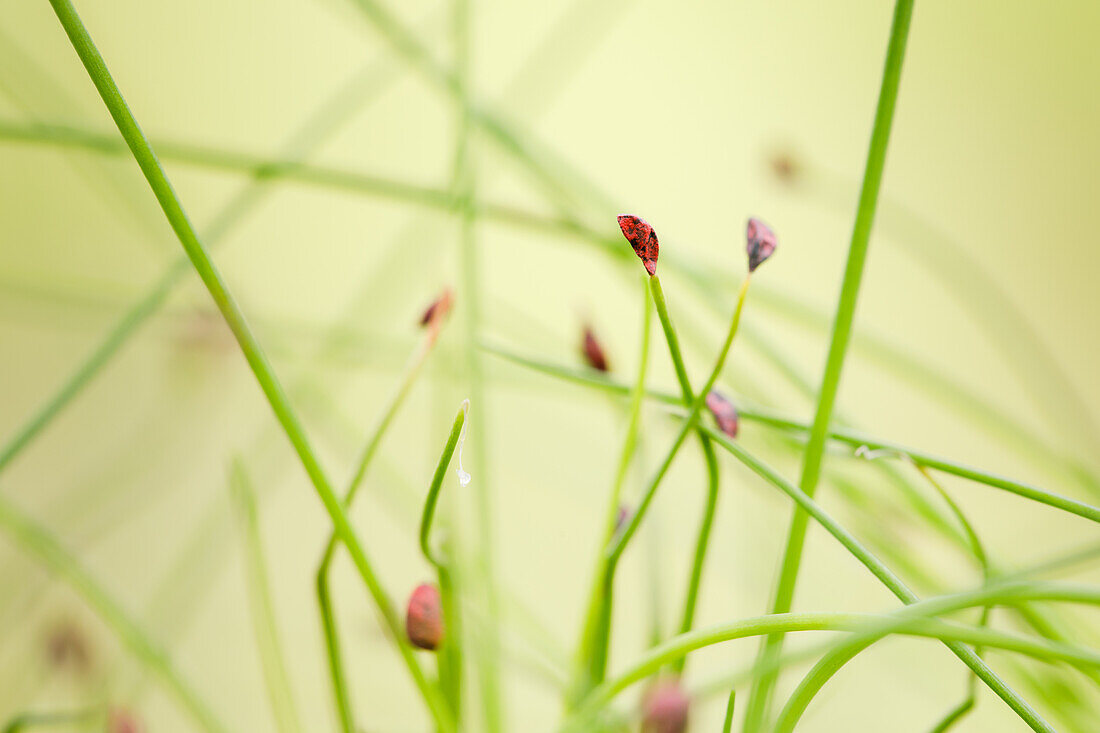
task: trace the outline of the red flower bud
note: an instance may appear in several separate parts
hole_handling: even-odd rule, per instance
[[[419,322],[420,326],[424,327],[428,326],[437,328],[449,312],[453,302],[453,295],[450,289],[445,289],[437,299],[433,301],[423,314]]]
[[[675,679],[658,682],[649,692],[643,703],[643,718],[642,729],[643,733],[683,733],[687,729],[690,700]]]
[[[421,584],[414,591],[409,600],[406,617],[406,632],[411,643],[416,647],[427,650],[435,650],[443,640],[444,630],[440,595],[437,588],[430,584]]]
[[[609,365],[604,351],[601,344],[597,339],[591,327],[586,326],[584,330],[582,346],[582,353],[587,364],[594,369],[603,372],[609,371]]]
[[[758,219],[749,218],[746,233],[749,272],[752,272],[773,254],[777,245],[776,235],[768,226]]]
[[[652,227],[645,221],[637,216],[629,215],[619,215],[618,222],[623,234],[630,244],[637,255],[642,261],[649,275],[654,276],[659,253],[659,246],[658,239]]]
[[[706,397],[706,405],[713,415],[720,430],[732,438],[736,438],[738,431],[738,414],[734,405],[716,390],[712,390]]]

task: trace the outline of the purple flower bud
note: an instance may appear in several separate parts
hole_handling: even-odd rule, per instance
[[[406,633],[411,643],[416,647],[427,650],[434,650],[443,642],[444,630],[440,595],[437,588],[430,584],[421,584],[413,591],[408,604],[406,618]]]
[[[734,405],[716,390],[712,390],[706,397],[706,405],[713,415],[720,430],[732,438],[736,438],[738,433],[738,414]]]
[[[768,226],[758,219],[750,218],[747,224],[746,234],[749,272],[752,272],[773,254],[777,245],[776,235]]]
[[[596,337],[591,327],[586,326],[584,330],[582,346],[582,352],[587,364],[594,369],[603,372],[609,371],[609,364],[602,346]]]
[[[637,255],[642,261],[647,273],[652,277],[655,273],[659,252],[658,239],[652,227],[645,221],[639,217],[631,215],[619,215],[618,222],[623,234],[630,244]]]
[[[643,703],[643,718],[642,729],[643,733],[683,733],[687,729],[690,700],[675,679],[658,682],[647,694]]]

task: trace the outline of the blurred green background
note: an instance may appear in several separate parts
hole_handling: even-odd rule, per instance
[[[1038,442],[1096,472],[1100,403],[1096,217],[1100,163],[1100,5],[1094,2],[920,2],[915,11],[880,208],[838,408],[866,431],[1092,502],[1086,482],[1037,448]],[[670,3],[606,0],[553,3],[476,0],[472,5],[473,96],[508,120],[563,182],[580,218],[611,234],[617,206],[651,221],[667,254],[727,277],[726,302],[717,315],[674,270],[660,270],[695,380],[704,378],[742,271],[742,220],[758,215],[776,229],[781,249],[757,278],[724,382],[728,393],[808,419],[814,406],[762,354],[757,334],[780,347],[785,363],[817,385],[850,231],[889,30],[890,2]],[[312,578],[330,523],[198,279],[188,272],[162,308],[55,421],[0,474],[0,493],[53,531],[149,631],[233,731],[273,729],[249,617],[241,534],[227,487],[226,464],[239,452],[257,483],[265,549],[294,692],[307,731],[335,728]],[[446,191],[452,180],[457,116],[454,99],[401,58],[349,0],[163,3],[87,0],[76,5],[201,232],[249,182],[244,174],[188,163],[187,144],[271,160],[304,156],[313,164]],[[115,139],[117,133],[46,2],[0,1],[0,441],[14,434],[179,255],[179,246],[129,155],[32,137],[47,123]],[[213,253],[299,407],[329,470],[341,486],[410,349],[421,310],[443,286],[457,286],[459,222],[450,210],[392,196],[292,180],[275,182],[254,209],[220,236]],[[487,465],[466,464],[493,492],[496,555],[511,656],[504,676],[509,730],[552,730],[560,717],[560,696],[522,660],[549,650],[565,660],[572,650],[624,424],[622,405],[484,355],[488,394],[471,415],[486,428]],[[484,338],[522,352],[576,365],[581,323],[591,320],[620,379],[632,379],[640,327],[637,265],[567,235],[482,219],[476,225]],[[134,708],[152,731],[192,730],[187,718],[74,592],[6,539],[0,542],[0,722],[19,712],[106,701]],[[420,501],[464,386],[461,327],[452,323],[372,469],[353,517],[388,589],[401,602],[429,573],[414,543]],[[800,731],[925,730],[964,694],[965,669],[934,641],[886,640],[852,662],[809,710]],[[786,498],[723,456],[723,490],[697,625],[765,612],[791,508]],[[667,630],[677,613],[705,486],[696,451],[685,448],[620,576],[612,670],[643,650],[655,595]],[[367,731],[424,731],[428,720],[344,557],[335,585],[359,717]],[[980,581],[971,565],[927,531],[877,475],[839,454],[826,460],[875,499],[861,508],[824,481],[819,501],[874,547],[901,549],[950,588]],[[1088,523],[975,484],[944,480],[1005,567],[1026,567],[1096,540]],[[795,610],[889,610],[897,603],[827,535],[812,526]],[[470,142],[478,198],[542,214],[560,213],[525,167],[482,130]],[[989,654],[1011,680],[1029,670],[1072,684],[1065,709],[1040,709],[1069,727],[1100,718],[1100,694],[1070,674]],[[448,4],[407,0],[386,5],[445,64],[453,57]],[[697,686],[751,662],[757,642],[745,639],[694,655],[686,679]],[[799,456],[760,425],[743,424],[742,441],[793,477]],[[1009,710],[985,690],[961,730],[1024,730]],[[295,132],[336,97],[345,119],[319,142]],[[56,664],[47,651],[61,629],[78,634],[88,659]],[[722,695],[698,701],[694,730],[717,730],[725,707]],[[672,435],[659,411],[646,411],[645,445],[659,452]],[[1100,643],[1100,620],[1093,611],[1065,610],[1086,643]],[[655,331],[652,384],[674,386],[667,354]],[[974,405],[988,402],[1032,434],[1024,441]],[[1071,577],[1100,581],[1089,565]]]

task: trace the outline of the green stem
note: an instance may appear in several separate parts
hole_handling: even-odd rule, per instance
[[[0,473],[72,401],[143,323],[165,303],[170,293],[189,270],[188,259],[182,255],[165,272],[143,298],[127,311],[99,345],[58,390],[19,430],[0,450]],[[338,129],[358,106],[347,101],[362,96],[365,91],[378,89],[373,68],[358,75],[312,115],[287,141],[286,150],[289,155],[302,157]],[[213,243],[220,240],[263,200],[267,183],[283,176],[297,164],[293,161],[275,161],[253,160],[239,169],[249,174],[253,182],[219,210],[204,231],[204,240]],[[39,142],[48,141],[81,145],[101,152],[128,153],[125,143],[111,136],[64,127],[38,124],[22,125],[0,121],[0,135]],[[173,146],[184,160],[190,160],[192,151],[188,146]]]
[[[0,733],[19,733],[34,728],[77,725],[81,723],[87,724],[103,717],[104,711],[100,706],[91,708],[68,711],[41,712],[21,713],[13,717],[0,729]]]
[[[897,576],[842,526],[831,517],[806,493],[784,478],[772,468],[750,454],[738,444],[717,431],[706,428],[716,442],[732,454],[748,468],[791,497],[803,511],[812,517],[858,559],[900,600],[907,605],[916,603],[919,599]],[[1035,710],[989,668],[973,649],[956,642],[946,642],[946,646],[962,661],[993,691],[1036,731],[1050,731],[1050,727]],[[774,664],[778,656],[765,660],[768,665]]]
[[[716,509],[720,483],[717,459],[711,442],[704,433],[698,432],[707,472],[707,493],[690,570],[679,632],[684,634],[692,627],[707,549]],[[680,387],[684,405],[690,405],[696,397],[688,377],[677,333],[672,323],[659,279],[654,276],[652,286],[654,300]],[[674,662],[673,669],[677,674],[682,673],[686,658]]]
[[[283,733],[297,733],[301,728],[279,636],[259,525],[255,496],[243,463],[239,457],[233,461],[230,476],[230,484],[242,515],[246,538],[247,578],[252,608],[253,624],[270,704],[279,730]]]
[[[827,439],[857,448],[864,447],[873,451],[883,451],[906,456],[918,465],[1012,493],[1095,522],[1100,522],[1100,508],[1016,480],[961,464],[893,442],[880,439],[849,429],[834,427],[827,432]],[[518,365],[559,379],[621,395],[629,393],[630,387],[600,374],[593,374],[522,355],[492,344],[483,344],[482,349]],[[739,417],[743,420],[801,433],[809,433],[812,427],[804,422],[785,417],[768,409],[738,405]],[[680,399],[670,394],[647,389],[646,394],[648,398],[672,407],[680,407]]]
[[[858,206],[840,295],[834,320],[832,336],[818,398],[814,421],[804,455],[800,487],[811,497],[817,486],[826,439],[850,336],[882,178],[914,3],[914,0],[897,0]],[[791,609],[809,518],[797,508],[792,517],[780,572],[771,609],[772,613],[784,613]],[[756,681],[750,693],[743,731],[754,733],[762,726],[777,678],[776,674],[765,674]],[[758,658],[764,664],[781,653],[782,635],[771,635],[764,642]]]
[[[315,585],[325,638],[327,659],[338,716],[344,733],[354,733],[355,727],[343,658],[340,648],[339,630],[334,613],[330,579],[331,569],[337,547],[337,535],[334,531],[329,538],[316,574]],[[359,457],[355,471],[341,500],[343,507],[350,508],[388,429],[414,386],[437,340],[438,333],[434,324],[428,324],[428,331],[420,345],[412,354],[404,370],[402,380],[383,411]]]
[[[223,733],[227,730],[218,720],[208,705],[175,668],[167,652],[157,645],[115,599],[66,548],[62,546],[47,528],[36,523],[0,494],[0,527],[23,549],[36,557],[72,587],[88,604],[114,633],[125,647],[149,669],[164,685],[169,693],[201,728],[209,733]]]
[[[345,513],[307,438],[300,422],[252,330],[198,237],[155,154],[137,123],[70,0],[50,0],[53,9],[150,186],[173,230],[234,335],[272,409],[287,435],[366,585],[382,611],[386,624],[413,678],[438,726],[449,731],[454,727],[437,690],[428,682],[409,646],[401,635],[401,626]]]
[[[735,710],[735,700],[736,692],[735,690],[731,690],[729,695],[724,723],[723,726],[723,733],[731,733]]]
[[[696,426],[707,395],[718,378],[737,331],[750,281],[747,275],[742,284],[736,308],[731,319],[729,330],[710,375],[702,391],[693,399],[689,412],[658,470],[648,484],[641,501],[626,524],[616,535],[605,551],[601,591],[605,598],[610,598],[618,562],[630,540],[637,531],[662,481],[689,432]],[[604,620],[601,636],[596,639],[596,643],[606,647],[609,635],[609,610],[602,610],[600,618]],[[655,303],[663,302],[658,276],[652,276],[650,281]],[[610,603],[603,603],[604,609],[609,609]]]
[[[944,621],[923,614],[903,613],[899,611],[889,614],[843,613],[786,613],[752,617],[693,631],[670,639],[648,652],[619,675],[595,689],[573,721],[583,721],[585,715],[599,709],[628,687],[654,674],[674,659],[700,649],[733,640],[783,631],[848,631],[858,638],[868,637],[881,638],[893,634],[922,636],[950,643],[968,643],[1008,650],[1050,661],[1063,661],[1076,666],[1094,668],[1100,665],[1100,654],[1088,649]],[[1100,591],[1094,588],[1069,588],[1057,591],[1015,595],[1020,598],[1067,600],[1095,604],[1100,603]]]
[[[569,689],[568,705],[572,705],[603,679],[606,669],[612,600],[611,589],[605,586],[606,564],[602,549],[610,543],[614,535],[621,503],[621,494],[629,468],[637,446],[649,359],[651,323],[652,318],[647,284],[643,280],[642,295],[643,321],[638,369],[631,396],[627,425],[613,483],[601,537],[601,551],[597,557],[597,565],[593,574],[586,614],[577,651],[575,679]]]
[[[443,567],[445,561],[436,556],[430,545],[430,534],[441,487],[451,460],[463,430],[470,402],[466,400],[462,405],[456,415],[447,441],[440,456],[424,502],[419,527],[419,543],[421,551],[427,561],[437,568]]]

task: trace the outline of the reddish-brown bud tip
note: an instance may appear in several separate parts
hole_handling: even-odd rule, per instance
[[[453,292],[449,289],[445,289],[429,306],[423,314],[419,322],[420,326],[424,327],[428,326],[437,327],[442,324],[443,320],[449,312],[453,303]]]
[[[609,366],[607,358],[602,346],[596,337],[591,327],[586,326],[584,331],[582,345],[582,354],[587,364],[594,369],[603,372],[609,371]]]
[[[444,631],[441,602],[439,591],[433,584],[421,584],[414,591],[409,600],[406,617],[406,631],[410,642],[416,647],[427,650],[434,650],[442,643]]]
[[[658,238],[653,229],[648,223],[639,217],[631,215],[620,215],[617,220],[624,236],[628,241],[637,255],[641,260],[648,274],[652,277],[655,273],[659,252]]]
[[[777,246],[777,242],[775,234],[768,226],[758,219],[750,218],[747,223],[746,234],[749,271],[752,272],[773,254]]]
[[[706,405],[713,415],[720,430],[732,438],[736,438],[738,433],[738,413],[734,405],[716,390],[712,390],[706,397]]]
[[[643,733],[682,733],[687,730],[690,700],[676,680],[661,681],[649,691],[643,703],[643,718],[642,729]]]
[[[117,708],[110,711],[108,717],[107,729],[108,733],[142,733],[144,729],[137,717],[132,713],[126,710]]]

